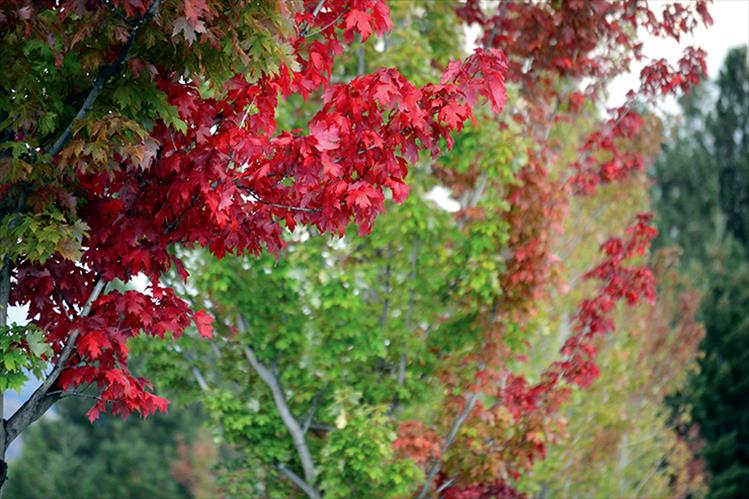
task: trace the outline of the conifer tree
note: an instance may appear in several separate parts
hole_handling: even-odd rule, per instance
[[[654,169],[656,206],[661,234],[659,244],[676,243],[683,248],[685,268],[701,282],[703,295],[701,314],[707,333],[702,345],[704,357],[700,362],[701,370],[689,392],[678,397],[681,402],[692,406],[693,417],[706,443],[702,453],[713,476],[710,486],[710,497],[736,497],[749,488],[749,357],[746,346],[749,341],[749,177],[749,71],[746,46],[730,50],[717,81],[717,98],[710,104],[710,89],[706,88],[682,103],[685,118],[684,125],[666,147],[665,153]]]

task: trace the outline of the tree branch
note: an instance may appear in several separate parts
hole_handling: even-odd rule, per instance
[[[323,389],[319,391],[314,395],[310,409],[303,425],[302,430],[304,434],[308,431],[315,415],[319,402],[321,396],[325,388],[324,386]]]
[[[315,17],[319,13],[323,6],[326,0],[319,0],[312,12],[312,16]],[[300,28],[300,38],[304,38],[307,34],[310,28],[309,24],[305,22]]]
[[[313,213],[321,211],[319,208],[310,208],[286,205],[266,201],[259,196],[253,189],[248,186],[243,185],[239,184],[235,181],[235,186],[239,189],[245,191],[253,197],[256,202],[269,206],[294,211],[309,212]]]
[[[81,330],[76,328],[69,336],[52,370],[42,383],[31,396],[11,417],[7,422],[6,429],[6,446],[10,444],[23,430],[40,417],[60,398],[60,393],[50,393],[49,391],[58,379],[74,349]],[[88,299],[78,316],[85,317],[90,313],[92,305],[101,294],[106,284],[103,278],[97,278]]]
[[[7,313],[9,301],[10,283],[10,260],[8,254],[3,257],[2,269],[0,271],[0,328],[6,326],[7,322]]]
[[[280,464],[278,466],[279,470],[296,485],[301,489],[310,497],[320,497],[316,490],[312,487],[305,481],[295,473],[291,470]]]
[[[191,368],[191,370],[202,392],[203,391],[208,391],[209,387],[204,377],[201,372],[194,364]]]
[[[163,0],[154,0],[151,5],[145,13],[131,24],[132,28],[128,39],[125,45],[113,63],[101,67],[83,103],[74,117],[69,123],[65,129],[58,137],[47,152],[52,157],[56,156],[63,148],[72,136],[74,126],[76,122],[84,119],[93,108],[94,104],[104,87],[109,78],[119,73],[127,57],[136,37],[143,25],[155,15],[156,11]]]
[[[478,397],[478,392],[472,392],[469,396],[463,409],[459,414],[454,421],[442,447],[440,456],[444,456],[454,441],[460,429],[474,407]],[[440,469],[441,463],[441,459],[437,459],[433,463],[428,473],[424,485],[416,499],[425,499],[428,495],[431,489],[431,485]]]
[[[411,288],[409,292],[409,298],[408,307],[404,322],[404,326],[407,333],[410,332],[413,313],[415,305],[416,286],[415,281],[417,276],[418,260],[420,241],[417,236],[413,242],[410,256],[411,270],[409,278],[411,282]],[[397,374],[397,386],[400,387],[404,384],[407,364],[407,357],[404,350],[399,360]],[[401,403],[397,392],[393,399],[389,412],[390,415],[394,414]]]
[[[277,409],[292,438],[296,450],[301,462],[305,477],[304,481],[307,486],[303,487],[296,481],[309,497],[315,499],[320,499],[320,495],[314,486],[316,479],[316,471],[303,431],[298,422],[289,409],[284,393],[276,376],[261,362],[257,358],[254,352],[250,346],[245,346],[243,352],[251,366],[270,389]],[[246,320],[240,316],[238,322],[238,329],[245,334],[248,329]]]
[[[7,310],[9,301],[10,281],[10,260],[7,254],[2,259],[2,268],[0,271],[0,330],[6,326],[7,320]],[[2,495],[7,475],[7,464],[5,461],[5,452],[7,448],[7,438],[6,423],[4,417],[4,392],[0,391],[0,499]]]
[[[389,316],[389,311],[391,287],[390,283],[391,279],[391,273],[392,267],[391,263],[392,259],[392,248],[390,244],[387,245],[386,262],[382,287],[383,287],[383,305],[382,312],[379,323],[380,327],[384,328],[387,324]]]

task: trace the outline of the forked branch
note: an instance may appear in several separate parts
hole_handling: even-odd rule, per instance
[[[310,498],[319,499],[320,495],[314,485],[316,481],[316,471],[312,457],[304,435],[304,431],[290,410],[279,381],[275,374],[258,359],[253,349],[249,346],[245,346],[243,352],[253,369],[270,389],[277,409],[292,438],[296,450],[301,462],[304,473],[304,480],[292,473],[285,467],[279,466],[280,470],[305,492]],[[240,316],[238,323],[238,327],[241,332],[246,332],[248,328],[246,320]]]

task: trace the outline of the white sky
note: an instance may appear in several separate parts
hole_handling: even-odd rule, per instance
[[[682,39],[680,44],[673,40],[666,40],[648,35],[643,36],[645,54],[652,58],[665,58],[673,64],[680,58],[684,47],[691,45],[703,48],[707,51],[708,74],[710,78],[715,78],[729,49],[744,44],[749,44],[749,0],[715,0],[709,7],[709,11],[714,21],[713,25],[706,29],[701,23],[693,34]],[[639,75],[642,65],[633,66],[633,71],[614,80],[609,87],[610,96],[609,101],[610,106],[621,104],[627,91],[639,87]],[[653,10],[659,11],[659,4],[665,4],[667,0],[650,0]],[[666,101],[666,110],[675,111],[675,100]]]

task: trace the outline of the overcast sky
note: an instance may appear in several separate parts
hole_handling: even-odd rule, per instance
[[[707,50],[708,74],[712,79],[716,76],[729,49],[741,45],[749,43],[749,0],[716,0],[708,9],[715,23],[707,29],[701,23],[693,34],[681,40],[681,45],[673,40],[666,40],[648,35],[643,36],[645,54],[653,59],[663,57],[673,63],[681,57],[684,46],[693,45]],[[616,79],[609,87],[610,94],[609,105],[621,104],[627,91],[637,87],[639,83],[639,72],[643,65],[633,67],[632,72]],[[658,4],[668,3],[664,0],[651,0],[650,3],[654,10],[659,11]],[[665,107],[670,110],[675,110],[675,102],[671,99]]]

